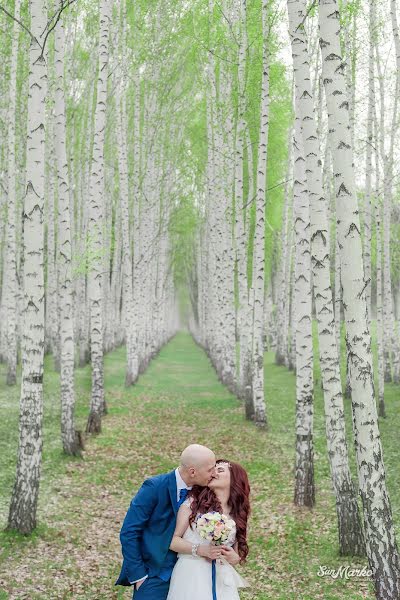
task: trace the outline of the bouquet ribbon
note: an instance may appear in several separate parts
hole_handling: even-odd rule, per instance
[[[212,594],[213,600],[217,600],[216,589],[216,559],[212,560]]]

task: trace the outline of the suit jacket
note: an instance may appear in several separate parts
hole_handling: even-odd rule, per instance
[[[170,544],[175,530],[177,509],[177,490],[175,470],[146,479],[132,501],[124,520],[120,533],[120,540],[122,548],[123,562],[120,574],[115,585],[129,586],[131,581],[139,580],[146,575],[150,577],[158,575],[162,567],[174,566],[177,559],[177,554],[169,549]]]

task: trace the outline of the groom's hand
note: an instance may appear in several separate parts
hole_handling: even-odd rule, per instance
[[[240,558],[239,556],[232,547],[222,545],[221,548],[221,553],[222,555],[229,564],[234,565],[238,564],[240,562]]]
[[[146,579],[142,579],[142,580],[135,583],[135,587],[134,585],[136,591],[139,590],[140,586],[143,584]]]

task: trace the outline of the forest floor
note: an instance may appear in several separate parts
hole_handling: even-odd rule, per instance
[[[336,570],[340,566],[363,567],[367,560],[339,557],[338,551],[335,503],[330,484],[326,450],[322,399],[318,368],[316,364],[315,450],[316,505],[313,510],[295,508],[293,504],[294,408],[295,376],[284,368],[275,366],[272,354],[266,354],[266,398],[270,430],[264,433],[245,420],[241,403],[220,384],[205,354],[186,333],[179,333],[156,357],[134,387],[124,388],[125,351],[122,347],[106,356],[105,363],[106,396],[109,412],[103,420],[103,433],[87,440],[83,460],[64,457],[61,451],[59,428],[59,377],[52,367],[52,357],[46,357],[43,470],[38,511],[38,526],[31,538],[4,532],[14,476],[18,434],[18,388],[8,389],[4,383],[4,365],[0,372],[0,599],[64,599],[89,600],[131,599],[132,589],[114,585],[121,567],[119,531],[130,502],[145,477],[174,469],[182,448],[193,442],[207,444],[220,457],[239,462],[248,470],[251,483],[253,512],[250,525],[250,554],[248,564],[238,570],[251,581],[251,588],[240,592],[243,600],[373,599],[372,585],[366,579],[319,577],[320,564]],[[397,443],[400,417],[399,396],[394,387],[387,386],[388,417],[381,425],[386,464],[395,520],[399,526],[399,481]],[[84,429],[87,417],[90,385],[90,368],[76,370],[77,426]],[[354,465],[349,402],[346,401],[346,413],[353,471]]]

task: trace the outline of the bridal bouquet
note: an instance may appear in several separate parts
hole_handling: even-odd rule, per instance
[[[228,540],[229,536],[235,525],[235,521],[225,515],[215,511],[212,511],[199,516],[196,521],[196,528],[200,536],[216,545],[220,545],[225,543]]]

